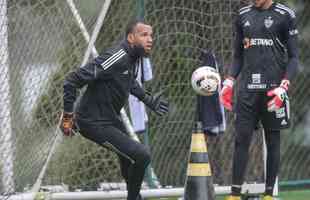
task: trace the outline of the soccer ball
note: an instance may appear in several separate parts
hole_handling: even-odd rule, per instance
[[[210,96],[214,94],[218,91],[218,87],[221,82],[221,79],[219,74],[217,70],[209,66],[203,66],[198,68],[192,73],[191,82],[192,86],[195,92],[203,96]]]

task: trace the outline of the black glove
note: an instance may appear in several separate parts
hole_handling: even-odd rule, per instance
[[[146,94],[143,100],[144,104],[148,106],[151,110],[155,112],[157,115],[162,116],[168,113],[169,109],[169,105],[168,101],[164,100],[162,97],[163,91],[160,91],[153,96],[149,94]]]

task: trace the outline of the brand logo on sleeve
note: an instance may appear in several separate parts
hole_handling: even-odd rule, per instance
[[[247,27],[251,25],[249,21],[248,20],[244,23],[244,27]]]
[[[281,123],[281,125],[287,125],[288,124],[286,120],[284,118]]]

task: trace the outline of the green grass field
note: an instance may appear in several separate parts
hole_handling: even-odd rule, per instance
[[[292,191],[286,191],[280,192],[279,200],[310,200],[310,190],[296,190]],[[163,198],[161,199],[150,199],[153,200],[177,200],[177,198],[167,198],[163,199]],[[224,200],[225,196],[217,196],[216,200]]]
[[[286,191],[280,192],[279,199],[282,200],[310,200],[310,190],[296,190],[294,191]],[[216,200],[224,200],[224,196],[220,196],[222,197],[217,197]]]
[[[293,191],[289,191],[281,192],[280,195],[281,200],[310,200],[310,191],[309,189],[307,190]]]

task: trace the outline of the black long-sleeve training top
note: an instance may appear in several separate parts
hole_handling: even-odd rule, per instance
[[[136,81],[135,78],[137,71],[135,63],[143,55],[143,51],[142,47],[130,47],[127,41],[123,41],[119,45],[108,50],[96,58],[91,62],[67,75],[64,82],[64,95],[63,99],[65,112],[73,112],[74,104],[77,98],[77,93],[79,89],[86,85],[87,87],[79,102],[75,111],[78,118],[89,121],[95,122],[112,123],[120,120],[119,114],[121,109],[125,104],[130,93],[141,100],[145,97],[145,92]]]
[[[253,5],[247,6],[240,9],[238,17],[235,24],[236,32],[234,47],[233,65],[229,71],[229,75],[235,78],[241,73],[241,88],[249,90],[264,90],[278,86],[282,79],[287,79],[291,80],[297,72],[298,62],[298,56],[297,39],[298,31],[296,27],[296,17],[294,11],[284,5],[277,3],[273,3],[270,8],[265,10],[257,8]]]

